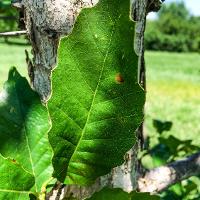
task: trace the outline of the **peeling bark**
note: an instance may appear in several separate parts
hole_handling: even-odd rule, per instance
[[[58,43],[59,43],[59,39],[62,35],[70,33],[73,27],[76,18],[82,8],[92,6],[98,1],[96,0],[33,0],[21,0],[21,8],[24,12],[24,18],[27,31],[32,46],[33,62],[32,69],[29,70],[34,73],[33,74],[31,81],[34,89],[38,92],[41,97],[42,101],[47,101],[50,96],[51,92],[51,72],[54,68],[56,64]]]

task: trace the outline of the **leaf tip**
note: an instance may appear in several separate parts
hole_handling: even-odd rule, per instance
[[[21,76],[17,70],[16,67],[14,67],[14,66],[10,68],[8,76],[8,80],[13,79],[11,78],[21,77]]]

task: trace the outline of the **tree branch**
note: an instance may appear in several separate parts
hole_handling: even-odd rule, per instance
[[[142,192],[149,192],[154,193],[162,191],[174,184],[188,178],[192,176],[195,176],[200,174],[200,152],[197,153],[192,155],[183,160],[177,161],[176,161],[165,166],[158,167],[147,172],[144,177],[139,179],[138,182],[139,191]]]
[[[15,36],[26,35],[27,33],[27,31],[25,30],[21,30],[23,31],[19,31],[7,32],[0,33],[0,37],[8,37]]]

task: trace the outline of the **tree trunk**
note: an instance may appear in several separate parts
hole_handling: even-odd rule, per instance
[[[19,2],[24,12],[24,19],[28,35],[32,45],[32,50],[33,58],[31,61],[27,53],[27,62],[29,66],[29,74],[33,87],[40,95],[42,100],[46,102],[51,94],[51,70],[55,67],[56,63],[58,42],[61,35],[70,33],[72,29],[75,20],[81,8],[95,5],[98,0],[23,0]],[[137,180],[141,173],[140,163],[137,159],[137,152],[143,147],[143,127],[141,126],[137,132],[137,142],[133,148],[125,155],[125,161],[123,165],[112,169],[111,173],[98,179],[95,184],[89,187],[71,186],[62,187],[64,186],[61,184],[57,184],[58,188],[55,187],[53,193],[48,196],[48,199],[61,199],[64,197],[70,197],[72,196],[81,199],[91,196],[94,192],[99,190],[105,186],[122,188],[122,189],[128,192],[137,189]],[[137,22],[136,25],[135,40],[135,51],[138,56],[138,81],[144,89],[145,87],[145,75],[144,52],[144,34],[146,18],[146,15],[149,9],[152,4],[152,0],[131,0],[132,10],[132,18]]]
[[[51,70],[56,66],[57,50],[60,36],[65,34],[65,35],[70,33],[74,24],[76,18],[82,8],[91,6],[97,2],[97,0],[34,0],[22,0],[21,4],[24,11],[24,18],[26,27],[32,46],[32,50],[33,58],[32,62],[29,62],[29,73],[33,87],[40,94],[41,98],[45,103],[48,99],[51,94]]]

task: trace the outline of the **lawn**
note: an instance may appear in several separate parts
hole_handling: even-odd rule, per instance
[[[147,50],[145,57],[146,57],[147,77],[147,100],[146,104],[145,133],[151,136],[155,136],[156,132],[152,125],[152,119],[158,119],[164,121],[173,121],[173,128],[165,135],[173,135],[180,139],[191,139],[195,145],[200,145],[200,125],[199,121],[200,117],[200,54],[196,53],[178,53],[156,52],[148,52]],[[27,73],[24,50],[28,48],[30,50],[30,46],[16,45],[7,45],[3,43],[0,43],[0,90],[1,90],[3,83],[7,78],[8,71],[11,66],[16,66],[18,70],[23,76],[27,76]],[[152,139],[152,146],[157,142]]]
[[[152,119],[158,119],[164,121],[172,121],[173,123],[172,129],[168,132],[164,134],[169,135],[173,135],[178,138],[184,140],[189,139],[193,140],[193,144],[200,145],[200,125],[199,121],[200,117],[200,54],[196,53],[179,53],[157,52],[146,52],[145,59],[146,57],[147,77],[147,93],[146,112],[146,116],[145,123],[146,127],[145,131],[147,135],[153,136],[156,134],[152,124]],[[152,140],[153,145],[155,141]]]
[[[24,76],[27,76],[27,70],[25,58],[25,49],[30,49],[30,47],[26,45],[15,45],[9,44],[9,45],[2,42],[2,40],[0,40],[0,91],[1,89],[3,84],[7,79],[8,72],[10,68],[11,67],[13,66],[17,67],[18,71]]]

